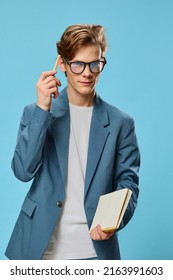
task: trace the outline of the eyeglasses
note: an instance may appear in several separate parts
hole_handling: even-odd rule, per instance
[[[101,72],[104,68],[105,64],[107,63],[105,57],[103,61],[101,60],[94,61],[87,63],[80,61],[69,62],[63,58],[64,61],[69,65],[72,72],[72,73],[76,74],[80,74],[85,70],[86,66],[87,65],[88,65],[91,72],[92,73],[96,74]]]

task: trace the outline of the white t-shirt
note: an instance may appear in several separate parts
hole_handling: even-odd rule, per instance
[[[68,168],[66,192],[66,199],[64,203],[60,220],[55,230],[43,257],[43,259],[74,259],[91,258],[96,257],[96,253],[92,241],[90,237],[84,209],[84,182],[86,167],[88,148],[89,134],[93,107],[82,107],[69,104],[70,110],[70,117],[71,121],[70,128],[69,151],[68,160]]]

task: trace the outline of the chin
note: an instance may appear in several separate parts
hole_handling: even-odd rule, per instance
[[[95,87],[94,89],[92,88],[84,88],[79,91],[82,95],[92,95],[95,91]]]

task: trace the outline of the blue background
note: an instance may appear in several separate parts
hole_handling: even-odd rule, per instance
[[[20,0],[0,0],[0,93],[1,101],[0,118],[1,122],[0,143],[0,259],[5,259],[4,252],[25,195],[31,183],[22,183],[15,178],[11,170],[10,166],[16,141],[17,132],[20,119],[24,106],[36,100],[35,84],[42,71],[52,70],[56,57],[56,44],[65,28],[69,25],[77,23],[90,23],[101,24],[105,27],[109,46],[107,57],[108,64],[101,76],[97,89],[102,98],[118,107],[134,117],[136,124],[136,130],[141,151],[142,163],[140,173],[140,195],[138,207],[133,218],[126,228],[119,233],[122,259],[173,259],[173,188],[172,184],[173,164],[173,151],[172,147],[173,127],[171,119],[173,103],[173,0],[116,0],[98,1],[90,0],[84,1],[32,0],[28,1]],[[63,74],[59,71],[58,76],[65,87],[66,81]]]

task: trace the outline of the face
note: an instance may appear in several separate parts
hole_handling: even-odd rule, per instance
[[[94,98],[96,85],[99,78],[100,73],[95,74],[90,71],[89,66],[90,65],[86,65],[86,67],[84,71],[80,74],[75,74],[71,72],[70,66],[66,63],[62,63],[64,64],[60,67],[62,71],[66,71],[67,75],[68,89],[67,89],[69,100],[70,103],[84,106],[88,104],[92,104]],[[81,48],[70,62],[78,61],[87,62],[85,63],[94,61],[102,59],[101,58],[101,50],[99,46],[95,45],[90,45]]]

